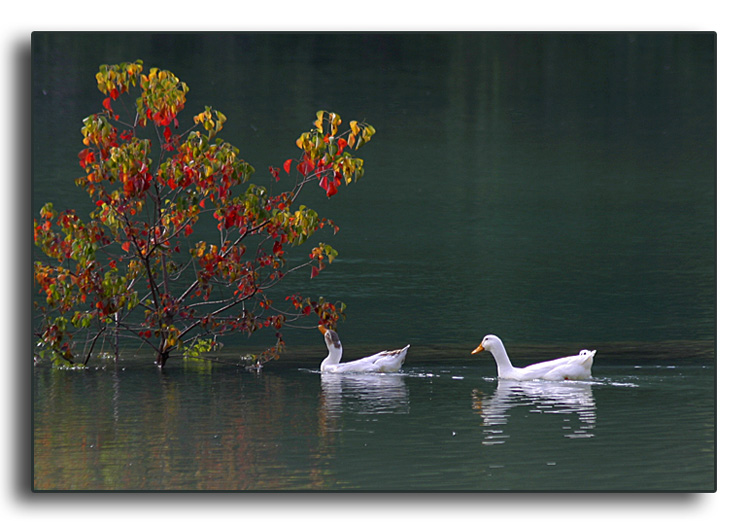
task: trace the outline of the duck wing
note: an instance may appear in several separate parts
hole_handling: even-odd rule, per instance
[[[363,373],[386,372],[394,372],[399,370],[403,363],[410,345],[401,349],[384,351],[356,360],[332,366],[327,370],[336,373]]]
[[[399,370],[405,360],[410,345],[406,345],[404,348],[380,352],[370,357],[372,364],[382,372],[393,372]]]
[[[595,351],[585,351],[577,355],[569,356],[534,364],[521,369],[524,379],[566,380],[571,379],[586,379],[591,377],[591,368]]]

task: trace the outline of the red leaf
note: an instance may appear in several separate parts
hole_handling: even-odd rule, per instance
[[[185,236],[188,236],[192,234],[193,232],[191,225],[186,225],[184,229]]]
[[[338,192],[337,188],[337,184],[333,181],[330,180],[326,177],[322,177],[319,184],[326,192],[327,197],[330,198]]]
[[[170,138],[172,133],[170,128],[168,126],[164,128],[164,130],[163,134],[166,141],[169,141]]]
[[[122,244],[121,246],[124,251],[128,252],[130,247],[130,242],[128,241],[123,243]]]
[[[84,149],[79,154],[80,163],[81,167],[85,168],[89,164],[95,162],[95,156],[92,150]]]
[[[343,138],[339,138],[337,142],[338,144],[338,152],[341,153],[346,146],[347,144],[347,140]]]
[[[283,167],[287,174],[289,174],[292,161],[292,159],[289,159],[284,162]]]
[[[111,99],[108,97],[103,100],[103,105],[107,110],[111,112],[112,111],[111,104]]]
[[[319,268],[315,266],[313,266],[311,270],[311,278],[315,278],[319,273]]]

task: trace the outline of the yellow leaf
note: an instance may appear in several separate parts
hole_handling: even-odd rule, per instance
[[[335,136],[337,134],[338,126],[341,122],[341,120],[340,116],[335,113],[330,112],[329,116],[331,129],[331,135]]]
[[[351,122],[350,120],[350,126],[352,133],[353,137],[359,133],[360,129],[358,125],[357,121],[352,120]],[[351,140],[348,141],[351,142]]]

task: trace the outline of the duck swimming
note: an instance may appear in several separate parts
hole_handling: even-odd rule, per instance
[[[572,380],[589,379],[592,375],[591,370],[596,350],[581,350],[579,354],[575,355],[537,363],[521,368],[517,368],[512,365],[503,343],[500,338],[495,335],[486,335],[478,347],[472,351],[472,356],[485,350],[491,353],[496,361],[499,379],[509,379],[521,381],[540,379],[545,380]]]
[[[343,351],[341,342],[336,332],[319,324],[318,329],[323,334],[328,351],[328,356],[321,362],[320,371],[330,373],[357,373],[395,372],[399,370],[405,360],[410,345],[406,345],[403,349],[384,351],[357,360],[344,363],[340,363]]]

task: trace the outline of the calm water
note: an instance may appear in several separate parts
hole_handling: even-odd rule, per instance
[[[314,191],[303,201],[342,227],[337,237],[320,236],[338,249],[340,258],[316,279],[289,281],[289,290],[346,302],[348,318],[340,327],[348,359],[372,350],[413,344],[404,373],[393,377],[344,379],[331,384],[315,372],[323,345],[317,331],[288,331],[289,353],[256,376],[234,367],[186,366],[175,360],[163,376],[150,368],[150,356],[128,357],[118,370],[73,373],[36,369],[34,392],[35,483],[37,488],[240,489],[507,489],[710,490],[714,485],[716,127],[715,36],[707,33],[297,35],[269,34],[57,34],[35,34],[33,53],[33,215],[47,201],[85,211],[89,204],[71,180],[79,176],[80,120],[101,107],[93,78],[100,64],[134,60],[172,70],[190,86],[186,116],[212,105],[230,118],[223,134],[257,170],[255,183],[270,184],[266,169],[296,154],[294,141],[322,108],[372,123],[379,131],[364,150],[366,177],[331,200]],[[556,349],[598,348],[594,382],[572,385],[497,385],[489,357],[466,355],[488,333],[500,334],[519,363],[560,355]],[[261,334],[252,340],[227,339],[227,346],[257,352],[272,340]]]
[[[501,490],[667,490],[700,491],[715,489],[714,369],[702,366],[597,366],[594,380],[582,382],[498,382],[493,376],[493,361],[477,359],[443,359],[443,364],[415,364],[396,374],[333,376],[319,374],[313,364],[286,363],[258,373],[204,363],[175,365],[163,375],[143,365],[77,372],[42,370],[36,372],[34,418],[35,488],[39,490],[444,490],[452,491]]]

